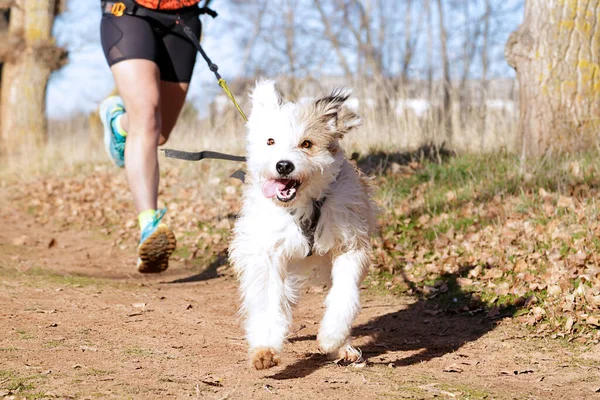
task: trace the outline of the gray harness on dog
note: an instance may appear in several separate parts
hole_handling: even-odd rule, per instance
[[[323,205],[327,198],[323,197],[317,200],[313,200],[313,209],[311,217],[300,224],[300,228],[303,234],[307,240],[309,244],[309,251],[306,257],[310,257],[313,253],[313,249],[315,241],[315,234],[318,223],[321,216],[321,209]]]

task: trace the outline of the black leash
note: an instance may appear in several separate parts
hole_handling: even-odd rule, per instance
[[[192,30],[180,16],[176,21],[176,25],[180,26],[183,32],[194,45],[207,64],[209,69],[215,76],[219,84],[223,89],[246,123],[247,118],[231,92],[226,82],[218,72],[218,65],[213,62],[206,53]],[[204,159],[219,159],[224,160],[245,162],[247,157],[231,155],[212,151],[188,152],[165,149],[165,157],[180,159],[191,161],[198,161]],[[243,183],[245,180],[245,172],[241,170],[237,170],[229,177],[240,179]],[[215,18],[218,14],[206,6],[199,9],[201,13],[205,13]]]
[[[241,162],[246,162],[246,157],[232,155],[211,151],[190,152],[168,149],[161,149],[165,154],[166,157],[190,161],[199,161],[203,159],[216,159]],[[231,178],[239,179],[243,184],[245,181],[245,172],[241,170],[237,170],[230,175]]]
[[[164,152],[166,157],[180,159],[190,161],[199,161],[203,159],[217,159],[233,161],[244,162],[246,161],[246,157],[242,156],[238,156],[222,153],[211,151],[189,152],[177,150],[167,149],[162,149]]]
[[[159,20],[171,19],[175,25],[171,29],[178,29],[191,41],[206,62],[210,71],[214,74],[217,79],[219,84],[223,89],[245,121],[248,120],[228,87],[226,82],[218,72],[218,65],[212,62],[202,47],[198,39],[185,20],[191,18],[196,18],[200,15],[207,14],[213,18],[218,17],[218,13],[208,7],[209,1],[205,1],[205,6],[186,10],[185,15],[175,14],[166,14],[159,11],[149,9],[139,6],[133,0],[118,0],[114,1],[106,0],[102,2],[102,9],[104,13],[109,13],[118,17],[126,14],[141,17],[153,18]],[[216,159],[243,162],[247,161],[245,157],[232,155],[211,151],[190,152],[168,149],[163,149],[166,157],[191,161],[199,161],[203,159]],[[244,182],[245,178],[245,174],[242,170],[237,170],[230,176]]]

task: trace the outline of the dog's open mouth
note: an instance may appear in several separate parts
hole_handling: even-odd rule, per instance
[[[297,180],[289,179],[268,179],[264,184],[262,189],[264,197],[271,198],[277,196],[278,201],[286,202],[290,201],[295,198],[298,188],[301,184],[301,182]]]

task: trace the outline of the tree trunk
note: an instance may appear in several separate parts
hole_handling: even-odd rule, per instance
[[[1,149],[4,154],[17,153],[45,143],[47,136],[45,105],[46,86],[51,71],[59,59],[51,35],[56,5],[54,0],[25,0],[11,8],[11,14],[9,24],[9,33],[18,44],[6,57],[3,69],[1,96],[0,121]]]
[[[450,90],[451,90],[450,71],[447,47],[447,35],[445,25],[443,6],[441,0],[437,0],[438,15],[439,19],[440,39],[440,51],[442,59],[443,91],[442,118],[442,124],[447,142],[447,147],[453,149],[453,138]]]
[[[517,31],[512,33],[506,45],[505,53],[507,61],[515,68],[520,87],[520,111],[519,132],[522,139],[522,156],[537,156],[553,150],[576,151],[598,145],[598,134],[600,126],[600,0],[526,0],[524,21]]]
[[[425,11],[427,18],[427,50],[426,54],[427,62],[427,90],[428,100],[431,104],[434,97],[433,88],[434,87],[433,82],[433,24],[431,8],[432,4],[432,0],[426,0]]]
[[[288,83],[289,86],[288,91],[288,96],[295,101],[299,96],[300,90],[297,79],[298,70],[297,72],[296,41],[297,29],[296,20],[296,4],[286,3],[287,10],[285,10],[285,19],[286,21],[284,34],[285,42],[285,52],[289,68]]]
[[[412,0],[407,0],[406,4],[406,8],[404,24],[404,54],[401,71],[401,79],[402,87],[405,89],[409,81],[408,74],[409,76],[409,68],[411,64],[413,53],[414,45],[413,47],[412,30]]]
[[[483,29],[483,41],[481,51],[481,64],[482,68],[481,77],[481,104],[479,108],[480,116],[479,124],[480,142],[480,151],[483,152],[485,148],[485,133],[487,110],[486,101],[487,103],[488,85],[488,51],[490,35],[491,4],[491,0],[485,0],[484,28]]]

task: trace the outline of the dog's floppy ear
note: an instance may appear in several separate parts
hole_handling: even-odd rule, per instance
[[[361,124],[361,118],[351,110],[344,106],[344,104],[351,94],[351,90],[344,88],[335,88],[330,95],[317,99],[314,104],[316,113],[321,120],[337,138],[342,138],[347,132]]]
[[[252,112],[262,109],[271,111],[279,108],[282,104],[282,99],[280,93],[276,90],[274,81],[262,79],[257,82],[255,87],[251,94],[252,104]]]

